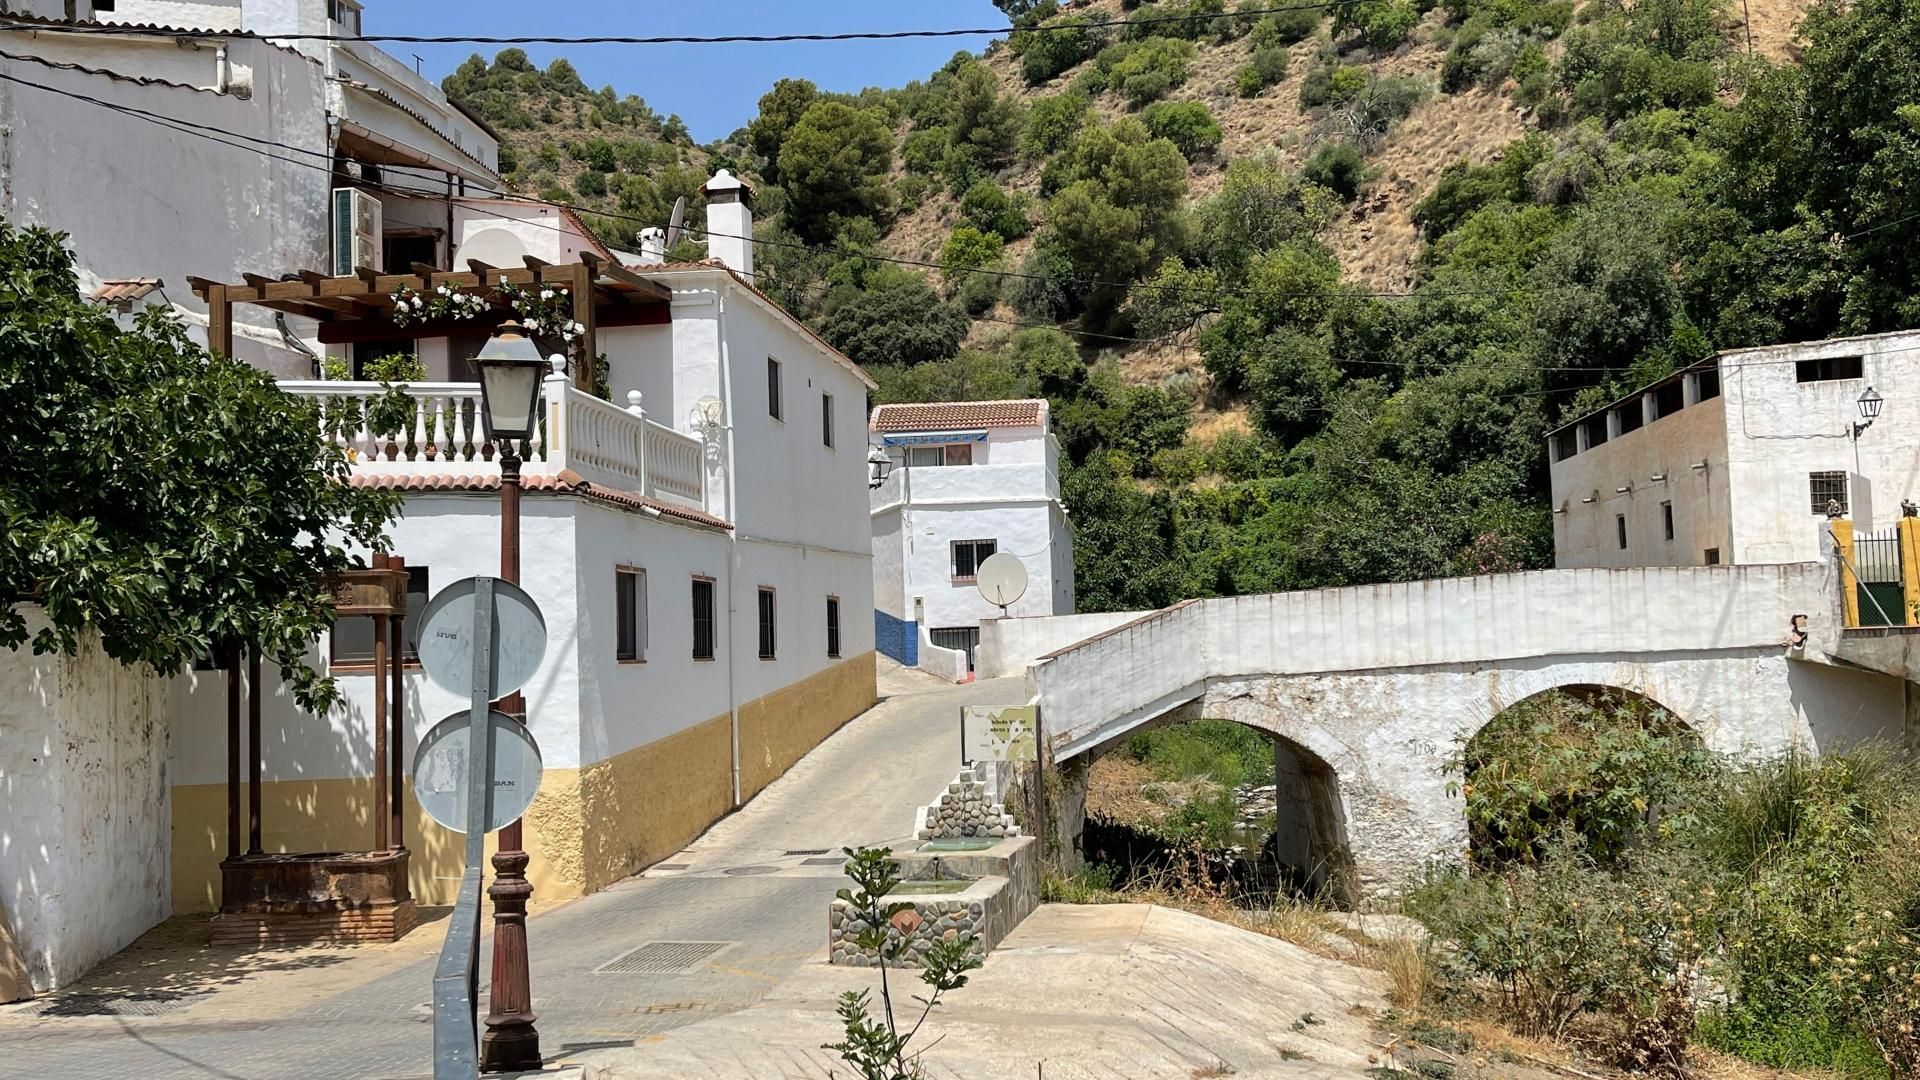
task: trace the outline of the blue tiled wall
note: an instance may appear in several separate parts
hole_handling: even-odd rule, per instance
[[[875,640],[878,651],[909,667],[917,666],[918,641],[917,626],[915,622],[897,618],[877,608],[874,613],[875,621]]]

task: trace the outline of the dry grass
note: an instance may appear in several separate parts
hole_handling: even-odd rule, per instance
[[[1376,954],[1391,983],[1390,998],[1396,1008],[1409,1017],[1419,1017],[1432,977],[1429,961],[1429,946],[1425,943],[1399,939],[1386,942],[1376,950]]]

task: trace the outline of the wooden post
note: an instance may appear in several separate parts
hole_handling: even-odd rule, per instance
[[[1860,627],[1859,592],[1859,583],[1856,571],[1854,535],[1854,523],[1847,519],[1835,517],[1829,520],[1829,528],[1841,559],[1840,572],[1843,612],[1843,627]]]
[[[377,614],[373,616],[373,692],[372,724],[374,740],[373,763],[373,798],[374,850],[386,850],[389,846],[388,828],[389,820],[387,773],[387,721],[389,642],[389,615]],[[385,567],[385,555],[375,554],[374,567]]]
[[[400,591],[395,600],[395,615],[389,620],[391,681],[390,760],[388,772],[389,794],[389,839],[391,848],[395,850],[405,849],[403,826],[404,736],[405,699],[404,692],[404,619],[407,596],[404,577],[400,583]],[[404,558],[389,555],[387,569],[405,572],[406,567]]]
[[[227,298],[227,285],[217,284],[209,287],[207,293],[208,315],[208,330],[207,341],[209,350],[218,355],[229,358],[232,354],[232,316],[231,305]]]
[[[1920,518],[1904,516],[1897,521],[1898,548],[1901,572],[1904,610],[1902,620],[1905,625],[1920,625]]]
[[[249,854],[260,854],[262,850],[262,719],[261,654],[258,642],[249,642],[248,647],[248,814]]]
[[[576,354],[574,358],[573,383],[576,388],[591,395],[595,386],[595,366],[597,354],[597,330],[595,321],[592,267],[583,262],[572,268],[571,293],[575,320],[585,327],[576,344]]]
[[[240,755],[241,723],[240,655],[238,642],[228,643],[227,657],[227,858],[236,858],[241,854],[240,825],[240,786],[241,782]]]

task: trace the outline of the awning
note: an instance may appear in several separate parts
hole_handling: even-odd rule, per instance
[[[988,441],[988,433],[984,430],[970,432],[956,432],[901,435],[888,435],[883,437],[883,445],[898,446],[982,442]]]

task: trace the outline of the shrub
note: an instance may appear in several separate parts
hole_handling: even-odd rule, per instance
[[[1009,300],[1017,314],[1028,321],[1056,322],[1071,315],[1081,302],[1070,258],[1047,241],[1047,234],[1042,234],[1041,240],[1020,264],[1018,277],[1011,279]]]
[[[1010,46],[1021,59],[1022,74],[1029,86],[1042,84],[1091,58],[1099,49],[1101,40],[1097,32],[1088,25],[1089,20],[1082,16],[1070,16],[1048,24],[1050,28],[1042,32],[1018,31],[1010,37]]]
[[[1104,87],[1117,92],[1132,107],[1139,108],[1162,97],[1185,83],[1196,50],[1192,42],[1164,37],[1151,37],[1143,40],[1123,42],[1108,46],[1096,58],[1096,68],[1104,77]]]
[[[1369,171],[1358,149],[1348,142],[1334,141],[1321,143],[1308,158],[1301,171],[1302,177],[1331,191],[1350,201],[1357,196],[1358,190],[1368,177]]]
[[[968,271],[987,266],[1000,259],[1003,248],[1002,238],[996,233],[984,232],[969,225],[961,225],[954,230],[943,247],[938,259],[943,275],[950,286],[956,284],[961,278],[971,276]]]
[[[1028,158],[1050,157],[1066,147],[1084,122],[1090,102],[1084,92],[1070,89],[1037,100],[1030,106],[1020,140],[1020,151]]]
[[[1324,10],[1316,7],[1297,7],[1292,10],[1276,12],[1265,17],[1261,23],[1271,26],[1270,32],[1278,44],[1290,44],[1305,40],[1313,35],[1319,29],[1324,17]],[[1260,27],[1256,26],[1254,33],[1258,35],[1262,33]],[[1255,40],[1255,48],[1260,47],[1262,42]]]
[[[1387,3],[1368,4],[1364,8],[1359,24],[1367,44],[1374,49],[1383,51],[1397,48],[1407,40],[1420,18],[1420,11],[1408,0],[1393,0]]]
[[[948,128],[938,126],[911,131],[902,142],[902,162],[909,174],[934,175],[939,172],[941,161],[950,140]]]
[[[981,180],[969,187],[961,200],[960,212],[965,220],[979,230],[996,234],[1004,240],[1012,240],[1028,234],[1031,227],[1026,215],[1024,199],[1015,199],[990,180]]]
[[[573,182],[574,191],[583,196],[593,197],[604,196],[608,190],[606,175],[598,171],[586,170],[576,175]]]
[[[1337,65],[1328,57],[1323,56],[1308,73],[1301,86],[1300,101],[1303,109],[1329,104],[1345,104],[1365,90],[1373,78],[1366,67],[1355,65]]]
[[[1290,52],[1283,46],[1273,46],[1254,50],[1248,62],[1237,70],[1235,76],[1235,90],[1241,97],[1254,97],[1266,88],[1276,84],[1286,77]]]
[[[1146,107],[1141,118],[1153,136],[1170,140],[1190,162],[1216,149],[1222,137],[1221,129],[1203,103],[1196,101],[1159,102]]]
[[[997,273],[974,273],[965,275],[958,291],[958,299],[962,308],[970,315],[978,316],[990,310],[1001,298],[1004,279]]]

